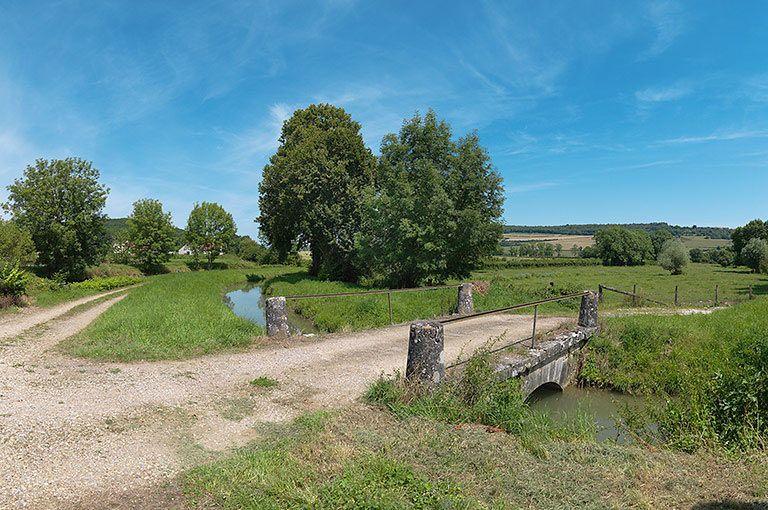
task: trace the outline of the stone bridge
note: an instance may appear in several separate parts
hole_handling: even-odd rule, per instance
[[[583,292],[577,326],[575,330],[560,333],[524,352],[498,356],[494,369],[501,379],[517,377],[522,378],[522,390],[526,398],[541,386],[554,385],[561,389],[574,382],[580,371],[582,363],[582,349],[598,331],[598,296],[595,292]],[[445,375],[443,323],[434,321],[421,321],[411,323],[406,377],[413,380],[420,380],[432,384],[439,383]]]

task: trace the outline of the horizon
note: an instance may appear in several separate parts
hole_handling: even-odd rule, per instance
[[[725,4],[664,1],[614,4],[597,2],[532,4],[496,2],[477,4],[374,4],[337,0],[317,4],[254,2],[131,4],[124,2],[90,5],[78,1],[0,6],[0,202],[8,196],[5,188],[38,158],[53,159],[75,156],[92,161],[111,190],[105,213],[112,218],[128,217],[134,200],[157,197],[172,214],[174,224],[183,227],[194,202],[217,201],[235,216],[239,234],[257,238],[258,185],[263,167],[276,149],[281,124],[294,110],[317,101],[343,107],[361,126],[365,142],[377,155],[382,136],[398,131],[404,119],[430,108],[451,124],[455,138],[476,130],[505,184],[504,225],[538,226],[666,222],[671,225],[735,227],[768,214],[756,190],[767,186],[768,143],[768,36],[763,29],[768,13],[759,2],[743,3],[736,10]]]

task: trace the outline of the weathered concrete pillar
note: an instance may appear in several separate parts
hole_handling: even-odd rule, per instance
[[[472,314],[474,311],[472,289],[473,291],[473,283],[462,283],[458,288],[458,299],[457,314],[463,315]]]
[[[411,323],[410,328],[408,352],[406,371],[406,380],[432,384],[439,384],[445,376],[444,331],[442,323],[434,321],[419,321]]]
[[[286,300],[285,297],[275,297],[267,298],[265,311],[267,332],[268,336],[273,337],[290,337],[290,331],[287,318]]]
[[[578,325],[582,327],[598,327],[598,294],[589,290],[582,297],[578,321]]]

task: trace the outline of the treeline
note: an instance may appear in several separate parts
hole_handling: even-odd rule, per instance
[[[693,236],[702,236],[712,239],[730,239],[734,229],[723,227],[710,227],[670,225],[664,222],[656,222],[654,223],[608,224],[571,224],[555,226],[534,226],[508,225],[504,227],[504,233],[536,233],[566,235],[595,235],[599,230],[611,227],[619,227],[632,230],[641,230],[650,234],[658,230],[668,230],[674,237]]]

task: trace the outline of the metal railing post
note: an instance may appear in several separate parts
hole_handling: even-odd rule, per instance
[[[679,302],[678,299],[678,287],[676,284],[674,294],[674,306],[677,307]]]
[[[538,305],[534,305],[533,327],[531,341],[531,349],[535,348],[536,336],[537,319],[538,313]]]
[[[387,294],[388,308],[390,324],[394,324],[393,315],[393,311],[391,297],[392,292],[388,292]]]
[[[634,284],[632,294],[633,294],[632,299],[632,303],[633,307],[636,306],[637,306],[637,286],[638,285]]]
[[[718,306],[719,296],[719,285],[716,285],[715,288],[714,301],[714,305],[715,307]]]

